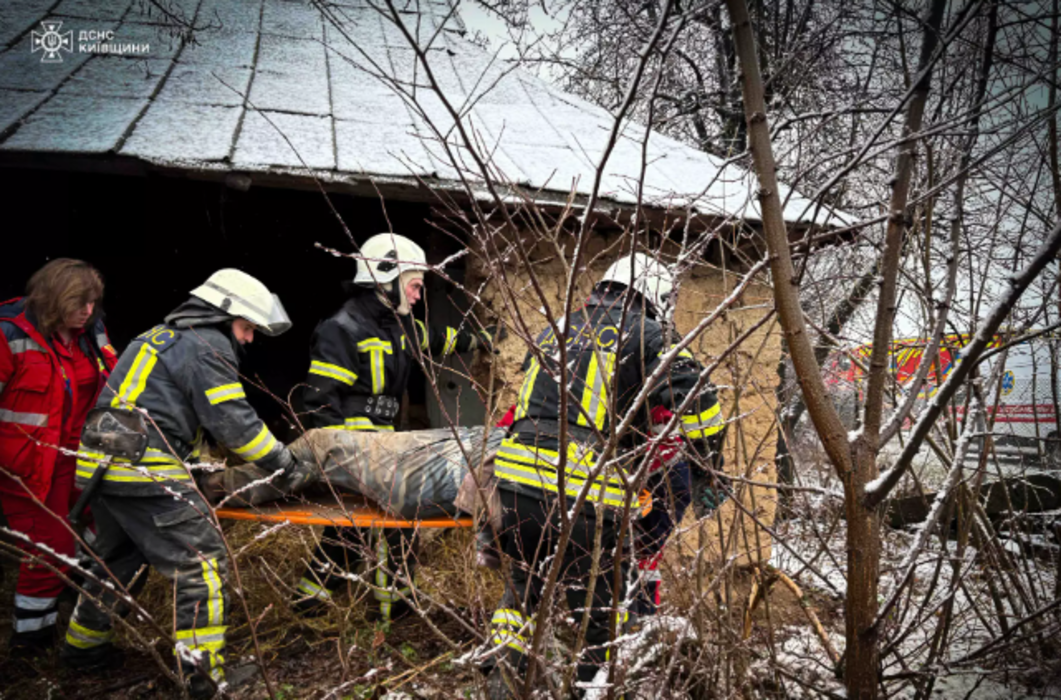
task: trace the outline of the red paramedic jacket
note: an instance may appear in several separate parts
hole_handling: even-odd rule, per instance
[[[73,410],[67,399],[68,383],[74,381],[73,377],[67,378],[53,349],[27,316],[22,297],[0,303],[0,467],[19,478],[37,498],[44,501],[50,488],[58,451],[53,447],[61,443],[65,410]],[[79,341],[82,352],[97,363],[99,374],[97,397],[117,361],[117,354],[111,345],[102,321],[96,320],[94,327],[81,335]],[[23,496],[26,492],[16,483],[0,472],[0,490]]]

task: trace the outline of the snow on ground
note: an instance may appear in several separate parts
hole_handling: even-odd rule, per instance
[[[951,601],[953,617],[947,651],[935,666],[939,679],[932,697],[987,699],[1061,697],[1061,686],[1031,693],[1018,685],[1001,684],[991,670],[953,664],[1000,635],[999,611],[992,596],[1001,593],[999,604],[1009,624],[1053,599],[1056,562],[1015,557],[1015,568],[1008,574],[984,567],[984,557],[970,544],[960,556],[953,538],[943,545],[935,535],[917,556],[911,588],[901,596],[883,628],[884,647],[895,644],[894,651],[884,656],[884,676],[923,670],[946,603]],[[796,509],[802,517],[779,522],[770,564],[795,579],[804,590],[815,589],[841,602],[845,587],[846,522],[840,517],[839,502],[812,491],[796,495]],[[786,689],[794,697],[821,697],[821,692],[843,692],[820,641],[808,625],[781,630],[777,659],[784,669],[808,683],[814,690],[801,689],[796,683]],[[884,527],[878,600],[883,604],[891,598],[902,572],[900,565],[915,539],[914,533]],[[914,698],[914,690],[894,680],[888,685],[893,698]],[[845,645],[841,623],[826,632],[841,655]],[[830,474],[823,472],[813,485],[828,491],[837,489]],[[1034,670],[1035,660],[1024,658],[1023,663]]]

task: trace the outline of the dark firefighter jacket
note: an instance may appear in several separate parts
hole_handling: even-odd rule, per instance
[[[53,446],[59,444],[64,418],[64,410],[70,409],[70,383],[64,376],[60,361],[48,340],[40,334],[21,297],[0,304],[0,467],[21,479],[33,494],[43,501],[51,485],[54,467],[59,452]],[[92,330],[81,335],[79,341],[83,353],[98,364],[101,387],[118,358],[107,336],[102,320],[97,320]],[[22,495],[23,491],[13,484],[8,486],[0,475],[0,488]]]
[[[228,330],[218,324],[217,310],[193,299],[167,318],[166,323],[155,327],[137,337],[122,354],[106,388],[102,391],[96,407],[141,408],[147,412],[149,437],[147,454],[137,465],[115,459],[100,484],[103,493],[134,496],[162,495],[192,479],[183,462],[197,462],[204,431],[247,462],[253,462],[269,471],[288,468],[295,461],[288,449],[274,437],[248,402],[238,374],[238,359]],[[79,485],[85,485],[104,456],[81,445],[76,471]]]
[[[382,303],[373,290],[365,290],[348,299],[340,310],[316,326],[311,345],[311,362],[302,401],[307,412],[306,427],[354,430],[393,430],[401,399],[418,351],[436,360],[453,353],[474,350],[480,341],[473,333],[448,327],[443,331],[427,328],[423,322],[406,317],[407,321],[399,323],[393,311]]]
[[[560,355],[557,340],[551,330],[544,331],[536,341],[546,365],[529,352],[525,367],[526,375],[518,396],[511,437],[504,441],[494,462],[501,488],[526,493],[559,492],[558,469],[563,462],[564,490],[568,496],[579,496],[596,464],[600,436],[606,437],[620,422],[673,345],[667,342],[662,324],[642,314],[637,304],[632,304],[623,323],[623,295],[595,292],[581,309],[572,313],[564,323],[569,372],[567,456],[562,461],[558,452],[560,387],[557,382]],[[620,437],[621,453],[645,442],[650,431],[649,418],[651,409],[659,405],[675,412],[696,387],[702,367],[688,350],[683,350],[660,378],[650,386],[630,431]],[[708,440],[720,433],[724,425],[713,387],[705,383],[680,418],[681,433],[690,440]],[[590,484],[587,502],[622,508],[629,497],[638,502],[624,487],[623,467],[610,467]]]

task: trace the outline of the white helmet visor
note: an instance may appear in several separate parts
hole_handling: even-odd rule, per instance
[[[277,336],[285,332],[292,327],[292,323],[278,296],[272,293],[272,303],[268,311],[268,322],[264,325],[256,324],[262,332],[269,336]]]

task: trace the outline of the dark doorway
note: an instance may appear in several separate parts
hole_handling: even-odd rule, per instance
[[[318,321],[334,312],[345,298],[340,282],[354,277],[355,261],[331,255],[316,244],[348,254],[354,249],[321,192],[254,187],[242,192],[219,183],[158,176],[138,177],[0,168],[0,188],[20,225],[6,228],[0,300],[22,295],[28,277],[48,260],[58,257],[85,258],[101,270],[107,283],[104,304],[110,337],[119,351],[138,334],[156,324],[214,270],[233,266],[256,276],[279,295],[294,323],[288,334],[256,342],[242,370],[284,401],[307,372],[309,339]],[[431,209],[426,203],[388,202],[386,214],[379,199],[330,194],[332,202],[358,242],[391,227],[423,245],[431,262],[438,262],[456,250],[459,244],[426,225]],[[436,322],[451,321],[464,295],[452,285],[440,279],[432,281],[432,316]],[[278,402],[266,392],[247,387],[251,401],[278,435],[292,438]],[[420,403],[433,400],[421,376],[412,378],[411,401]],[[463,279],[462,268],[448,270],[455,279]]]

